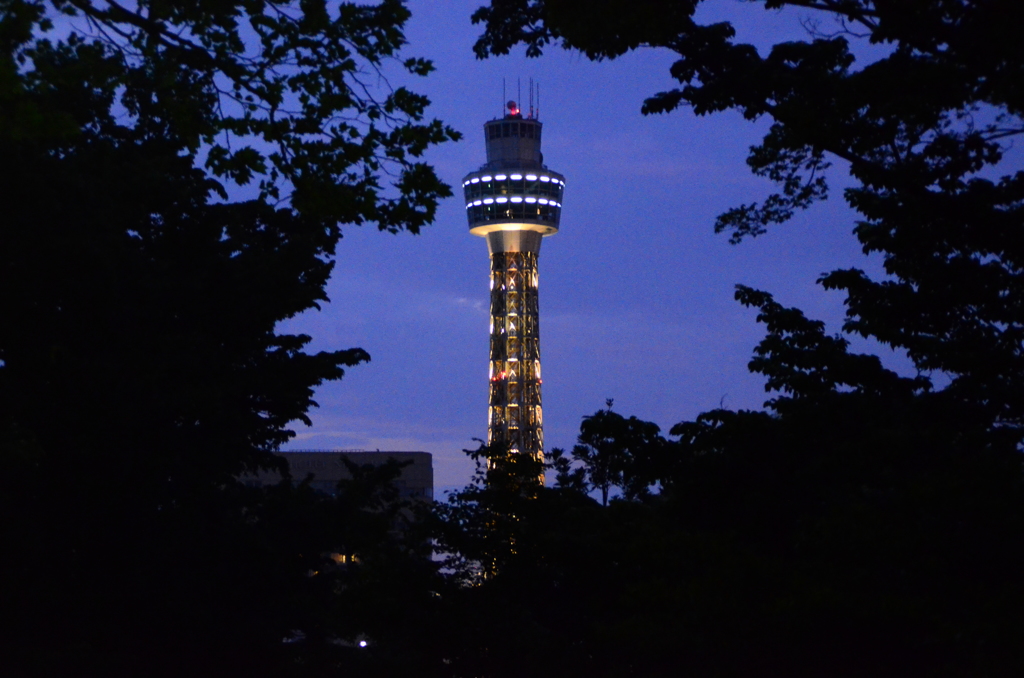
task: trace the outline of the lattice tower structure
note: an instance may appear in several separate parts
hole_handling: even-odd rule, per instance
[[[470,233],[486,238],[490,259],[490,345],[489,368],[488,444],[505,446],[510,453],[525,453],[543,461],[543,429],[538,289],[538,260],[542,238],[558,232],[565,180],[561,174],[545,167],[540,149],[542,124],[531,115],[524,117],[514,102],[509,102],[507,115],[484,124],[487,161],[480,169],[467,175],[463,182]]]

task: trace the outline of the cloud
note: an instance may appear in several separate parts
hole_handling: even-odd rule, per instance
[[[487,312],[489,308],[488,302],[478,299],[470,299],[463,297],[454,298],[454,305],[461,307],[467,307],[479,312]]]

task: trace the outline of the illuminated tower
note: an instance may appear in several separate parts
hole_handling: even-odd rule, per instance
[[[557,233],[565,183],[562,175],[545,168],[540,150],[542,125],[534,116],[532,108],[525,118],[514,101],[509,101],[505,117],[484,123],[487,163],[464,178],[463,183],[470,233],[486,238],[490,257],[490,332],[488,444],[505,445],[511,453],[525,453],[543,459],[543,430],[538,299],[538,258],[542,237]]]

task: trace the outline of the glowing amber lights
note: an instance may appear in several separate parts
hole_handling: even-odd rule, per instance
[[[488,444],[504,446],[512,453],[523,453],[543,460],[543,414],[542,410],[538,286],[538,259],[542,237],[558,232],[565,178],[543,165],[540,149],[542,123],[532,117],[525,117],[511,101],[506,116],[484,124],[487,163],[464,178],[463,187],[470,232],[486,238],[490,255],[490,341],[488,379]]]

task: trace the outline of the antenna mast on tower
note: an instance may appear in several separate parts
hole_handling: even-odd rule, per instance
[[[543,462],[543,421],[541,403],[541,371],[539,342],[538,259],[542,237],[556,233],[559,227],[564,176],[543,166],[541,152],[542,124],[533,117],[523,118],[518,102],[508,100],[504,116],[484,124],[487,163],[462,179],[470,233],[486,238],[490,257],[490,337],[488,423],[487,442],[515,454],[526,454]]]

